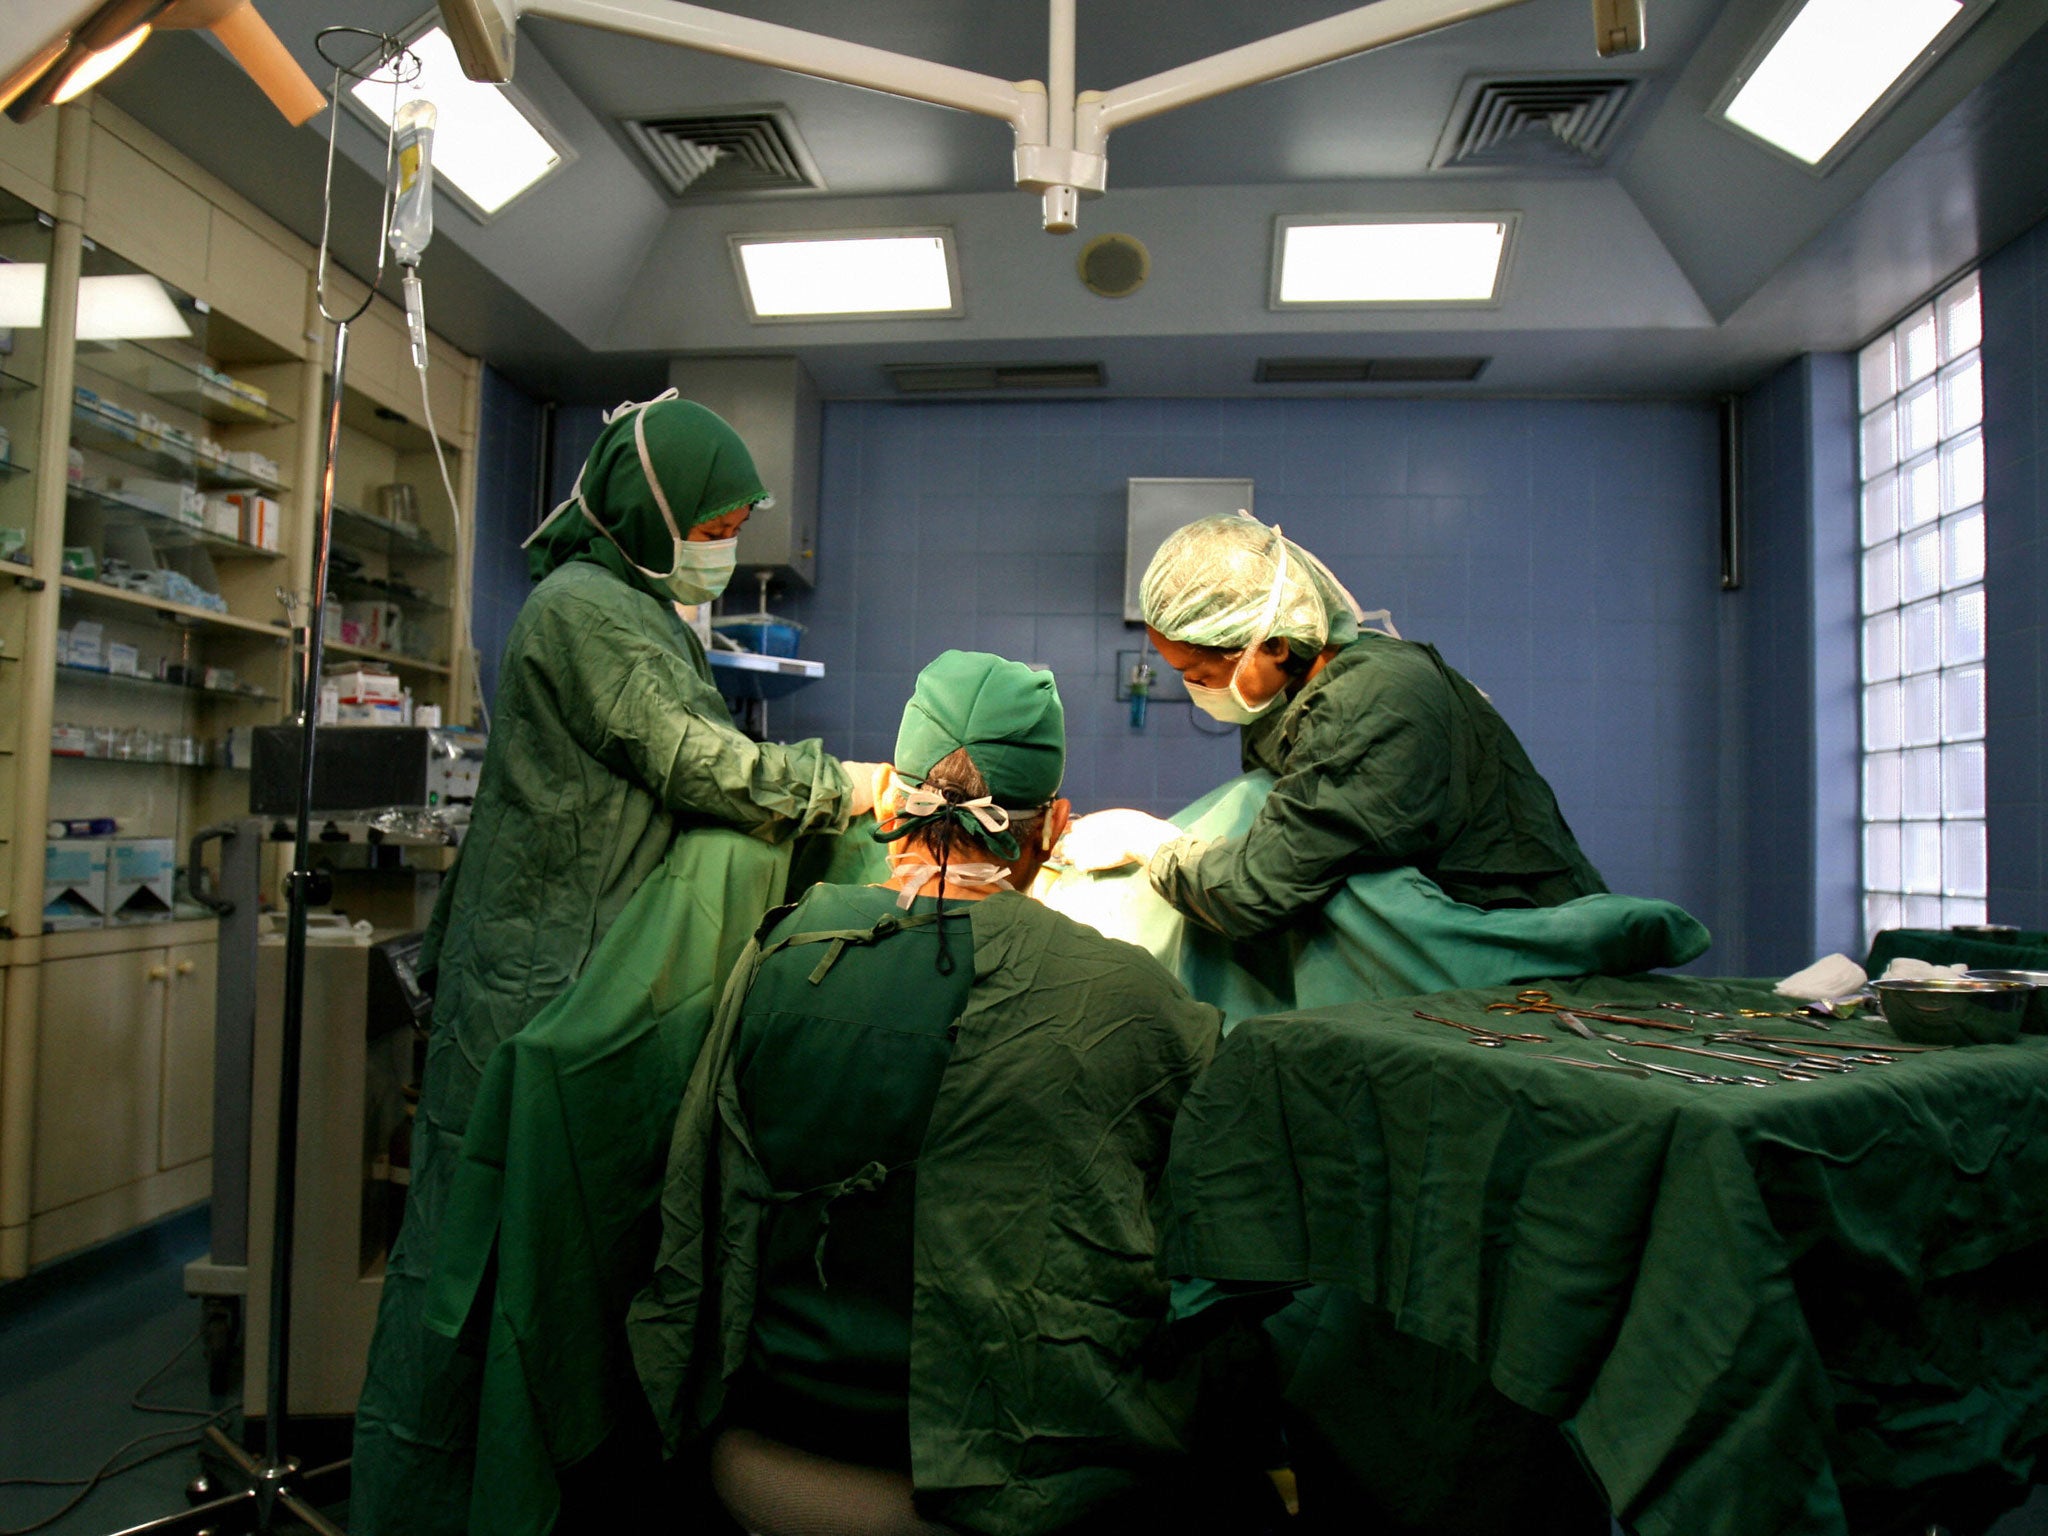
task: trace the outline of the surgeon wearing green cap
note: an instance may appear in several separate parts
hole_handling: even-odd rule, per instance
[[[1244,835],[1211,841],[1179,837],[1136,849],[1157,891],[1186,917],[1241,940],[1275,930],[1318,908],[1351,874],[1412,864],[1457,901],[1483,908],[1552,906],[1607,889],[1569,829],[1551,789],[1490,701],[1431,647],[1361,627],[1358,604],[1320,561],[1273,529],[1242,513],[1193,522],[1170,535],[1151,561],[1141,583],[1141,608],[1151,642],[1184,679],[1193,702],[1214,718],[1240,726],[1243,767],[1271,772],[1276,784]],[[1088,854],[1085,822],[1074,841]]]
[[[919,675],[877,807],[892,866],[885,886],[818,886],[765,927],[741,963],[686,1092],[669,1163],[660,1261],[627,1327],[640,1377],[670,1450],[708,1444],[714,1485],[744,1529],[787,1531],[806,1508],[837,1510],[842,1528],[1036,1533],[1060,1529],[1176,1466],[1192,1408],[1188,1381],[1143,1367],[1167,1309],[1146,1203],[1159,1183],[1177,1105],[1219,1040],[1220,1014],[1193,1000],[1151,956],[1055,913],[1021,893],[1065,828],[1063,714],[1052,676],[988,654],[947,651]]]
[[[871,805],[875,765],[840,763],[816,742],[757,744],[734,728],[697,639],[674,608],[715,599],[733,571],[735,534],[766,493],[744,442],[718,415],[673,393],[609,413],[568,498],[527,540],[533,587],[512,628],[501,665],[495,713],[467,836],[433,914],[421,961],[435,988],[432,1037],[413,1139],[414,1166],[402,1230],[390,1260],[357,1427],[354,1528],[363,1533],[460,1531],[467,1526],[468,1480],[454,1471],[476,1429],[454,1405],[434,1403],[419,1364],[421,1288],[430,1276],[449,1187],[486,1058],[577,978],[592,950],[677,837],[698,827],[729,826],[772,841],[807,832],[838,832]]]

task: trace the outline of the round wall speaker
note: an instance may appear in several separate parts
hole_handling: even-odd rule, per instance
[[[1150,258],[1146,247],[1133,237],[1120,234],[1104,234],[1090,241],[1080,253],[1077,269],[1084,286],[1097,295],[1109,298],[1123,298],[1137,291],[1149,277]]]

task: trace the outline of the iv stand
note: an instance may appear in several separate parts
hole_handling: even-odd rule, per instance
[[[125,1532],[121,1536],[165,1536],[250,1529],[271,1536],[283,1516],[323,1536],[348,1536],[344,1529],[325,1518],[305,1496],[309,1487],[346,1478],[347,1459],[305,1472],[282,1449],[289,1402],[291,1294],[308,908],[327,897],[326,876],[308,866],[324,644],[324,626],[349,327],[370,308],[384,269],[384,234],[392,211],[391,174],[398,87],[419,77],[418,58],[385,34],[334,26],[320,32],[315,45],[337,72],[331,97],[326,189],[318,273],[320,314],[335,327],[325,449],[299,701],[300,757],[292,872],[287,879],[288,915],[278,1086],[277,1139],[270,1254],[264,1453],[260,1462],[217,1425],[208,1425],[203,1436],[245,1485],[239,1491]],[[393,128],[387,134],[384,201],[377,242],[378,266],[360,305],[343,315],[328,311],[326,286],[335,130],[342,76],[360,79],[388,77],[393,89]],[[352,66],[328,55],[327,40],[338,35],[371,39],[377,52]]]

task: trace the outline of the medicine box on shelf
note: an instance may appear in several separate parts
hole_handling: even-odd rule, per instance
[[[169,838],[116,839],[109,843],[106,870],[106,921],[111,926],[167,921],[173,916],[175,869],[175,841]]]
[[[96,839],[64,839],[46,843],[43,928],[48,932],[103,928],[108,896],[108,841]]]

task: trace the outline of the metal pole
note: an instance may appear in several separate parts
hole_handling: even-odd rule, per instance
[[[1314,22],[1113,89],[1081,107],[1075,148],[1083,153],[1100,153],[1110,132],[1171,110],[1417,36],[1520,3],[1525,0],[1380,0],[1372,4]]]
[[[278,1142],[272,1228],[268,1367],[266,1385],[266,1474],[274,1478],[286,1468],[281,1449],[282,1428],[288,1411],[291,1270],[293,1254],[295,1189],[309,886],[310,823],[323,655],[324,615],[349,322],[336,323],[325,464],[321,484],[301,701],[301,759],[293,863],[288,890],[289,903],[279,1075]]]
[[[563,20],[818,77],[1002,120],[1021,128],[1026,110],[1018,87],[1011,82],[948,65],[675,0],[519,0],[520,16]]]

